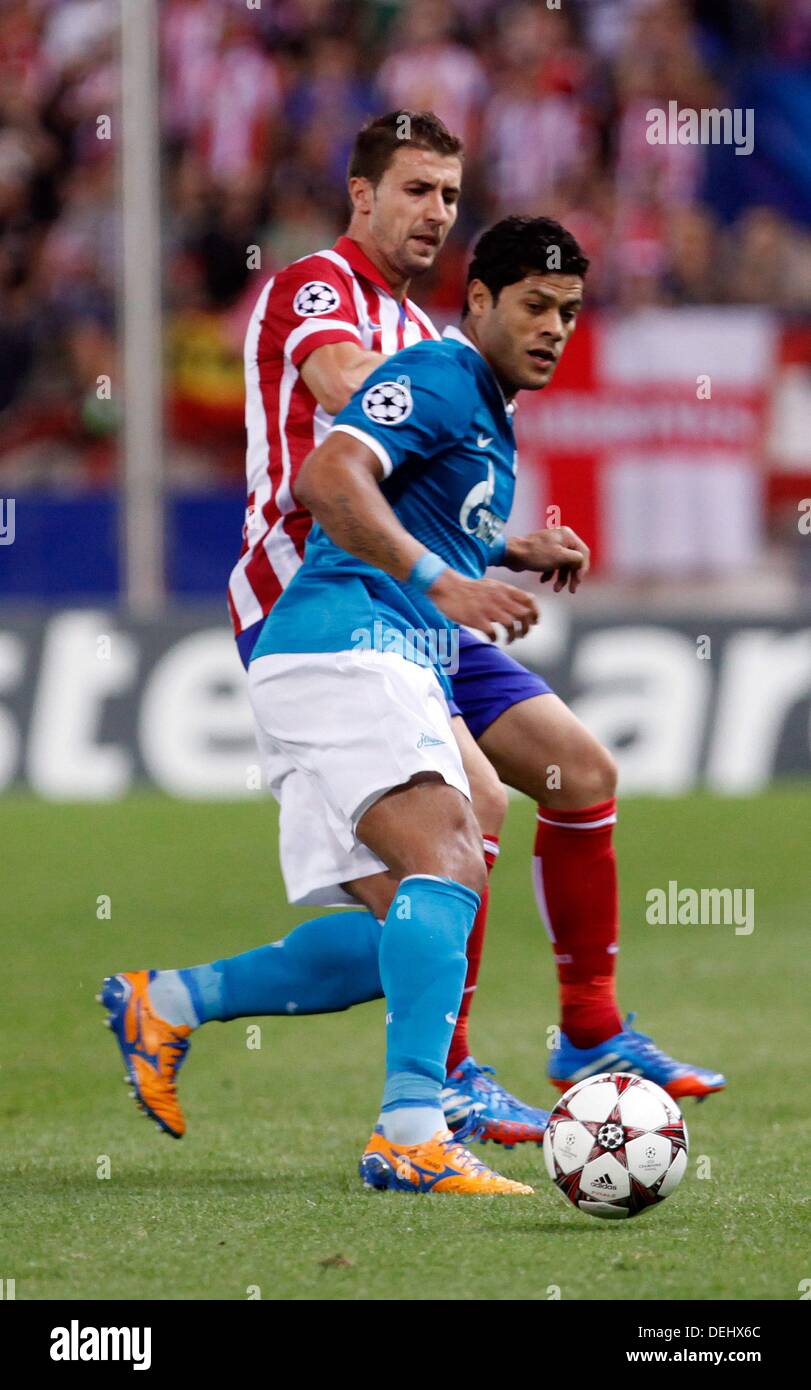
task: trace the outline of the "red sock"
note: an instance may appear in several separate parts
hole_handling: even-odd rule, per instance
[[[447,1069],[448,1075],[469,1056],[468,1031],[468,1016],[476,988],[484,941],[489,897],[489,885],[485,884],[479,907],[467,941],[467,956],[468,966],[464,991],[447,1059]],[[484,855],[489,875],[499,853],[499,837],[489,836],[484,839]]]
[[[538,907],[553,943],[561,996],[561,1028],[576,1047],[594,1047],[623,1028],[614,993],[618,927],[618,902],[615,854],[611,838],[616,817],[616,802],[614,798],[586,809],[560,812],[539,805],[533,871]]]

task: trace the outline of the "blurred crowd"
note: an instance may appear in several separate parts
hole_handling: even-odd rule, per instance
[[[647,144],[644,114],[651,106],[724,107],[755,62],[791,77],[811,65],[811,0],[559,0],[455,0],[161,0],[164,243],[168,418],[176,476],[197,481],[242,467],[241,341],[248,313],[264,276],[293,258],[332,243],[346,219],[345,167],[353,135],[366,116],[401,107],[434,109],[466,143],[465,185],[458,227],[418,299],[442,321],[457,313],[463,266],[471,240],[483,226],[508,211],[554,214],[572,228],[592,258],[590,302],[617,306],[766,303],[792,314],[811,310],[810,226],[755,158],[734,160],[739,188],[723,202],[706,147]],[[116,287],[121,243],[117,187],[119,72],[115,0],[0,0],[0,467],[24,458],[27,481],[109,477],[117,427]],[[112,379],[110,399],[97,388],[100,377]]]

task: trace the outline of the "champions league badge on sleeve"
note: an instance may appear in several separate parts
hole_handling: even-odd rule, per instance
[[[331,312],[338,307],[340,301],[338,293],[333,286],[321,281],[311,281],[299,288],[293,300],[293,309],[296,314],[303,317],[320,316]]]
[[[406,377],[401,377],[394,381],[383,381],[371,386],[364,394],[362,400],[362,409],[369,419],[383,425],[396,425],[402,423],[412,413],[413,401],[410,389],[410,380]]]

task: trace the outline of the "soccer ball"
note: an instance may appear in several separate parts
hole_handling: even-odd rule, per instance
[[[549,1176],[576,1207],[593,1216],[617,1219],[633,1216],[661,1202],[676,1189],[687,1167],[688,1136],[686,1125],[674,1100],[660,1087],[633,1074],[607,1073],[591,1077],[568,1089],[554,1109],[544,1136],[544,1157]]]

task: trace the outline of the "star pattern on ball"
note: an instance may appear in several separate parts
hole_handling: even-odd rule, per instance
[[[647,1133],[645,1129],[636,1129],[622,1124],[619,1108],[615,1107],[605,1122],[579,1121],[592,1136],[594,1141],[585,1163],[610,1153],[622,1167],[627,1167],[624,1144]],[[619,1140],[615,1137],[619,1131]]]
[[[559,1104],[558,1111],[563,1117],[575,1120],[592,1136],[593,1144],[583,1161],[583,1166],[594,1159],[610,1154],[622,1167],[627,1167],[624,1145],[631,1140],[649,1133],[647,1129],[639,1129],[623,1124],[618,1102],[604,1121],[587,1121],[576,1116],[564,1106]]]

